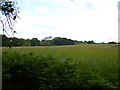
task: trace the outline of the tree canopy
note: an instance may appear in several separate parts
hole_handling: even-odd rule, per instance
[[[66,45],[70,45],[85,44],[95,44],[95,42],[93,40],[89,41],[79,41],[65,38],[59,37],[55,37],[53,38],[50,36],[49,40],[48,37],[44,37],[46,38],[42,40],[37,39],[39,38],[26,39],[13,37],[12,40],[14,41],[12,43],[10,42],[11,38],[9,38],[4,35],[0,35],[1,38],[2,36],[2,46],[7,47],[8,46],[9,48],[10,44],[12,46],[51,46]]]

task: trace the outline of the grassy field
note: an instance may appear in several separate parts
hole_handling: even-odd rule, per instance
[[[118,88],[118,45],[116,44],[82,44],[80,45],[59,46],[29,47],[14,47],[10,49],[8,48],[3,47],[2,49],[3,59],[3,85],[4,87],[13,88],[24,88],[28,88],[27,85],[30,84],[32,88],[28,90],[38,90],[42,88],[43,89],[60,88],[75,88],[79,89],[86,88]],[[24,80],[24,84],[23,86],[23,81],[21,81],[21,79],[26,79]],[[6,82],[11,82],[7,84],[6,83]],[[17,81],[20,79],[19,83]],[[17,80],[15,78],[16,76]]]

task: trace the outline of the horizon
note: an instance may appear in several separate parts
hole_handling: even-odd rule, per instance
[[[83,42],[88,41],[92,41],[96,43],[106,43],[113,42],[118,43],[120,42],[112,41],[106,42],[100,41],[102,42],[96,42],[93,40],[75,40],[71,38],[67,38],[68,39],[72,39],[70,40],[81,42],[82,41]],[[36,38],[40,41],[44,40],[46,37],[45,37],[42,39],[41,40],[36,37],[30,38],[25,38],[13,37],[8,37],[5,35],[7,38],[14,38],[28,40],[26,39],[33,40],[31,39]],[[48,36],[52,38],[53,39],[49,39],[52,40],[57,37]],[[65,38],[67,37],[59,37],[61,38]],[[4,35],[5,34],[0,34],[0,35]]]

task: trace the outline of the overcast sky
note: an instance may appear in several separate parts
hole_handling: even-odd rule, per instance
[[[93,40],[96,42],[101,42],[118,41],[118,1],[120,0],[22,0],[22,1],[20,4],[20,13],[19,15],[21,19],[18,19],[16,25],[15,23],[14,30],[18,31],[16,32],[18,33],[14,35],[17,37],[22,38],[30,38],[30,39],[35,37],[39,39],[39,40],[44,39],[44,37],[52,36],[53,37],[64,37],[69,38],[75,40],[82,41],[87,40]]]

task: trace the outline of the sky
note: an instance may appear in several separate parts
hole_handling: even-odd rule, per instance
[[[19,4],[20,10],[20,15],[19,13],[20,19],[17,19],[17,24],[16,22],[13,28],[18,33],[14,35],[16,36],[15,37],[27,39],[27,38],[31,39],[32,38],[37,38],[40,40],[50,36],[55,37],[65,37],[73,40],[84,41],[92,40],[96,42],[103,42],[118,41],[118,1],[120,0],[21,0],[23,1],[20,0]]]

